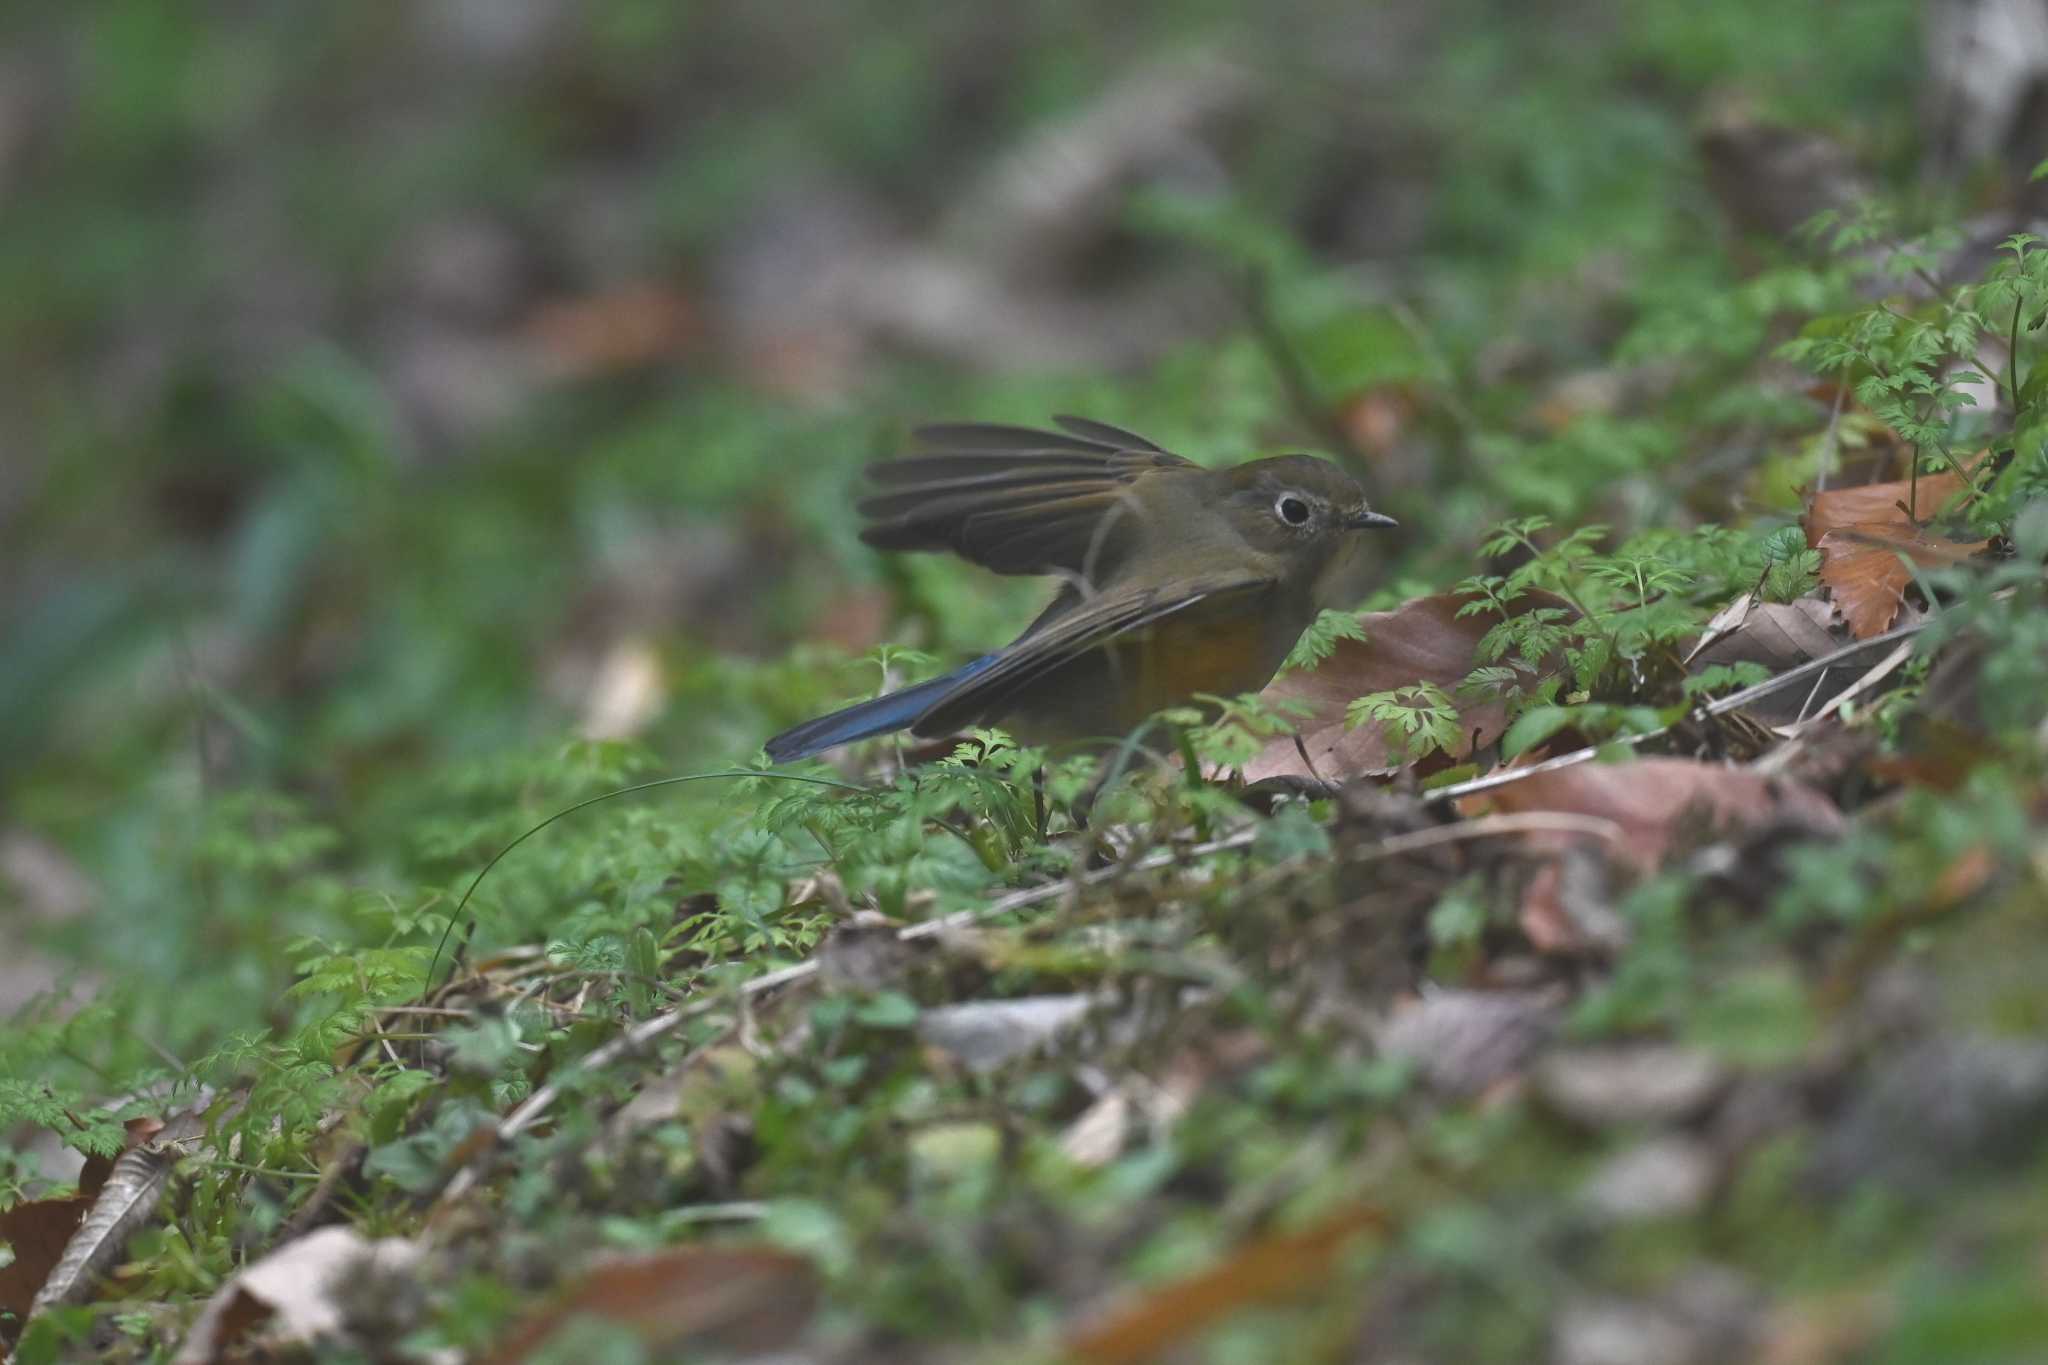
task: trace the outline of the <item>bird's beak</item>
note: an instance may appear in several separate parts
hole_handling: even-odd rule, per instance
[[[1362,508],[1346,514],[1342,523],[1345,528],[1359,530],[1369,529],[1396,528],[1399,524],[1395,519],[1384,514]]]

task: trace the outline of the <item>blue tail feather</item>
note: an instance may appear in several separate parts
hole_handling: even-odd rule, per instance
[[[945,694],[993,664],[998,656],[990,653],[951,672],[805,722],[772,737],[764,746],[772,762],[780,763],[794,761],[843,744],[907,728]]]

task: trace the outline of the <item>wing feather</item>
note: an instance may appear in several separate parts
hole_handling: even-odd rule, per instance
[[[857,505],[870,524],[861,532],[864,542],[887,551],[947,550],[1001,573],[1064,573],[1097,581],[1112,571],[1131,537],[1117,534],[1116,515],[1133,483],[1143,478],[1201,473],[1200,467],[1120,429],[1078,418],[1062,417],[1063,433],[992,424],[938,424],[917,429],[917,453],[871,467],[870,477],[878,490]]]
[[[996,720],[1007,713],[1020,692],[1123,637],[1199,605],[1264,592],[1275,586],[1270,578],[1237,576],[1200,580],[1168,590],[1137,590],[1089,600],[1031,630],[970,677],[940,698],[912,724],[913,733],[923,736],[946,734],[966,726]]]
[[[1147,439],[1130,431],[1088,418],[1065,414],[1053,417],[1055,424],[1070,434],[1088,440],[1111,445],[1119,449],[1165,454],[1165,450]]]

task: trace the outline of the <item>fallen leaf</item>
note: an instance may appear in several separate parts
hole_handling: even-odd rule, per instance
[[[673,1070],[647,1081],[607,1124],[602,1151],[613,1154],[635,1134],[657,1123],[681,1122],[700,1134],[736,1113],[745,1113],[757,1099],[758,1060],[738,1044],[721,1043],[691,1051]]]
[[[85,1300],[121,1253],[129,1238],[154,1214],[176,1159],[170,1146],[132,1146],[113,1162],[84,1217],[80,1220],[36,1294],[26,1317],[31,1320],[51,1308]]]
[[[12,1250],[13,1260],[0,1267],[0,1342],[12,1345],[13,1336],[28,1316],[35,1299],[92,1206],[114,1163],[109,1157],[89,1157],[80,1172],[76,1194],[16,1204],[0,1215],[0,1240]]]
[[[1982,550],[1986,542],[1956,542],[1931,533],[1925,524],[1970,489],[1962,474],[1951,472],[1923,476],[1915,487],[1910,480],[1815,492],[1801,521],[1809,546],[1823,555],[1820,577],[1856,639],[1868,638],[1889,629],[1904,603],[1904,591],[1913,579],[1906,560],[1925,567],[1954,563]]]
[[[1831,653],[1843,643],[1836,633],[1837,619],[1834,605],[1816,596],[1808,596],[1789,603],[1754,602],[1746,596],[1713,617],[1687,661],[1689,670],[1696,673],[1710,666],[1750,662],[1761,664],[1775,674]]]
[[[1260,696],[1264,703],[1292,702],[1307,705],[1308,714],[1297,719],[1297,734],[1273,739],[1243,767],[1243,778],[1248,783],[1274,778],[1299,778],[1335,782],[1392,767],[1390,744],[1381,724],[1374,721],[1353,729],[1347,722],[1347,707],[1357,697],[1432,682],[1451,692],[1474,670],[1478,643],[1501,618],[1490,612],[1457,615],[1473,598],[1447,593],[1414,599],[1391,611],[1359,614],[1364,640],[1340,640],[1333,654],[1314,669],[1290,672],[1271,682]],[[1452,761],[1465,761],[1482,742],[1497,740],[1505,728],[1505,703],[1499,699],[1461,700],[1457,703],[1462,742],[1451,755]],[[1562,600],[1545,593],[1529,592],[1516,605],[1519,613],[1539,608],[1569,609]]]
[[[1789,817],[1825,834],[1841,831],[1844,819],[1831,800],[1803,784],[1766,777],[1746,769],[1680,758],[1651,757],[1613,764],[1587,762],[1541,772],[1466,799],[1460,806],[1464,813],[1550,811],[1595,816],[1612,821],[1620,831],[1610,851],[1640,872],[1652,871],[1661,863],[1686,817],[1698,811],[1718,830]],[[1532,847],[1557,851],[1593,835],[1540,831],[1521,836]]]
[[[1685,662],[1694,675],[1712,667],[1746,663],[1757,663],[1775,675],[1835,652],[1845,642],[1848,632],[1840,623],[1834,604],[1814,594],[1789,603],[1755,603],[1746,596],[1716,615]],[[1789,689],[1761,697],[1745,709],[1766,724],[1791,722],[1825,704],[1852,682],[1845,669],[1838,681],[1835,670],[1826,670],[1815,687]]]
[[[926,1009],[918,1017],[915,1030],[921,1042],[950,1055],[969,1071],[981,1075],[995,1071],[1008,1062],[1049,1046],[1072,1031],[1103,1001],[1088,992],[1014,999],[975,1001]]]
[[[1478,990],[1448,988],[1434,990],[1397,1008],[1374,1035],[1383,1056],[1412,1064],[1427,1087],[1438,1094],[1465,1097],[1477,1095],[1503,1081],[1519,1075],[1526,1063],[1555,1035],[1561,1021],[1562,999],[1549,991]]]
[[[678,1246],[653,1253],[606,1260],[589,1268],[547,1306],[519,1326],[484,1360],[490,1365],[509,1365],[528,1360],[572,1317],[590,1317],[630,1329],[640,1337],[650,1358],[668,1359],[699,1350],[722,1355],[758,1355],[784,1350],[803,1333],[817,1305],[820,1283],[808,1259],[778,1248],[754,1245]]]
[[[1362,389],[1341,403],[1336,410],[1336,419],[1359,450],[1374,458],[1383,458],[1395,449],[1411,425],[1419,407],[1415,386],[1407,383],[1385,383]]]
[[[1538,953],[1614,957],[1629,942],[1629,925],[1616,908],[1609,863],[1585,846],[1564,848],[1537,871],[1523,891],[1517,922],[1525,938]]]
[[[837,646],[850,655],[864,654],[887,638],[893,600],[889,593],[870,585],[854,585],[841,590],[820,606],[805,633],[806,637]]]
[[[371,1241],[349,1226],[322,1228],[283,1245],[230,1278],[201,1311],[176,1358],[176,1365],[200,1365],[245,1358],[247,1336],[261,1327],[272,1344],[304,1344],[341,1337],[348,1323],[338,1294],[356,1277],[369,1271],[395,1277],[409,1274],[423,1255],[419,1245],[397,1238]]]
[[[1628,1125],[1659,1126],[1683,1122],[1705,1109],[1724,1089],[1729,1078],[1725,1065],[1708,1050],[1663,1042],[1582,1045],[1552,1050],[1537,1063],[1531,1075],[1535,1094],[1552,1111],[1591,1130]]]
[[[1588,1175],[1578,1191],[1577,1202],[1583,1211],[1604,1222],[1625,1223],[1688,1215],[1698,1211],[1711,1194],[1718,1175],[1718,1163],[1710,1145],[1695,1137],[1660,1133],[1603,1159]]]
[[[539,309],[526,323],[524,331],[553,373],[563,378],[576,379],[642,367],[688,347],[702,330],[688,294],[660,282],[641,281],[585,297],[551,303]]]
[[[1362,1234],[1385,1227],[1385,1216],[1375,1207],[1355,1203],[1302,1229],[1269,1234],[1245,1244],[1216,1266],[1147,1291],[1140,1299],[1070,1333],[1064,1345],[1069,1356],[1092,1365],[1121,1365],[1149,1360],[1197,1335],[1243,1307],[1296,1295],[1326,1277],[1342,1252]]]

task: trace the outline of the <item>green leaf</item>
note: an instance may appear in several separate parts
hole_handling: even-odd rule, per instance
[[[1331,850],[1328,834],[1312,816],[1305,805],[1290,802],[1258,827],[1253,847],[1258,856],[1270,862],[1278,862],[1298,857],[1327,857]]]
[[[915,1000],[899,992],[883,991],[867,999],[856,1007],[853,1016],[855,1022],[869,1028],[889,1030],[904,1030],[915,1026],[921,1011]]]
[[[1335,397],[1356,393],[1379,383],[1424,377],[1428,366],[1408,328],[1391,312],[1380,309],[1352,309],[1298,331],[1295,340],[1319,392]]]
[[[1568,727],[1574,721],[1574,712],[1570,708],[1554,706],[1539,706],[1526,711],[1510,725],[1502,740],[1502,755],[1510,760]]]
[[[1366,633],[1357,613],[1325,608],[1298,640],[1282,665],[1280,672],[1313,668],[1332,656],[1341,640],[1365,641]]]
[[[652,1011],[654,999],[653,982],[660,976],[660,946],[651,929],[643,925],[635,929],[626,942],[624,969],[626,973],[625,992],[634,1010],[643,1015]]]
[[[1787,968],[1764,967],[1735,976],[1701,998],[1689,1012],[1685,1034],[1688,1041],[1711,1050],[1733,1063],[1755,1066],[1779,1065],[1798,1058],[1817,1035],[1818,1024],[1804,985],[1796,973]]]

